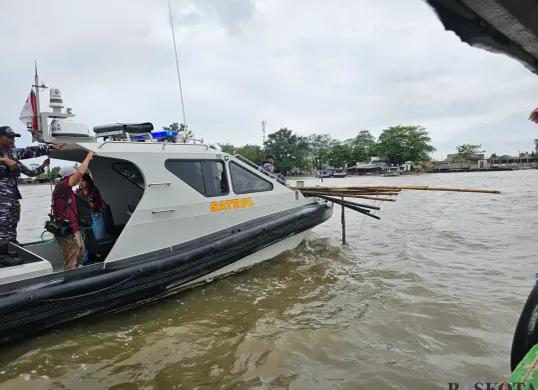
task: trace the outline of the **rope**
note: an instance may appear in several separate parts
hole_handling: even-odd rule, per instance
[[[49,233],[47,232],[49,231],[45,230],[41,233],[40,238],[43,243],[50,243],[55,241],[55,237],[56,236],[52,235],[52,238],[47,240],[48,239],[44,239],[43,237],[45,233]]]
[[[56,237],[53,235],[51,239],[45,239],[43,238],[44,234],[49,232],[45,230],[41,233],[40,238],[43,243],[50,243],[55,241]],[[81,236],[81,240],[85,242],[86,235],[84,231],[86,230],[93,229],[93,226],[89,228],[81,228],[80,230]],[[65,237],[59,237],[59,239],[67,241],[73,243],[77,242],[76,241]],[[95,219],[94,221],[94,227],[95,225]]]

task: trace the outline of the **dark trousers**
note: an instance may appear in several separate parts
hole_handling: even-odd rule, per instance
[[[17,228],[20,217],[21,210],[20,203],[18,199],[9,200],[5,199],[0,199],[0,245],[5,244],[9,242],[17,242]]]

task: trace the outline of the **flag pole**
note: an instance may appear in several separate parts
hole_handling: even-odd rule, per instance
[[[37,116],[37,131],[41,131],[42,129],[41,117],[40,112],[40,108],[39,87],[39,81],[37,67],[37,61],[35,61],[35,74],[34,83],[36,98],[36,111],[35,115]]]

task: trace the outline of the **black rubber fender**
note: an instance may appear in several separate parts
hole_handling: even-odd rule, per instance
[[[511,371],[514,371],[517,366],[526,355],[538,342],[538,280],[537,280],[523,308],[514,334],[511,351]]]

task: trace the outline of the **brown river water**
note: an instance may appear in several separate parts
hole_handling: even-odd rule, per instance
[[[353,389],[448,389],[448,382],[499,382],[508,377],[512,336],[522,307],[533,286],[537,267],[538,170],[527,171],[420,175],[401,177],[351,177],[343,179],[325,179],[323,185],[395,184],[498,189],[502,195],[410,191],[400,194],[395,203],[384,202],[376,213],[383,219],[378,221],[350,211],[346,213],[348,246],[341,247],[340,207],[335,205],[333,218],[315,229],[311,237],[297,249],[238,274],[145,306],[108,316],[94,317],[62,327],[10,347],[0,349],[0,389],[30,390],[49,389]],[[38,240],[49,209],[50,186],[21,186],[23,214],[19,229],[20,241]],[[321,184],[319,180],[309,179],[306,184]]]

